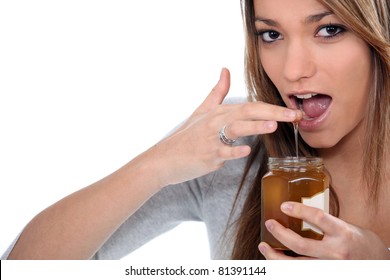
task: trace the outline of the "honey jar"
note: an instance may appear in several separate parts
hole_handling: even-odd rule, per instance
[[[270,234],[264,224],[268,219],[274,219],[284,226],[289,228],[303,237],[321,240],[323,237],[323,233],[319,228],[300,219],[291,217],[283,213],[280,209],[281,204],[286,201],[293,201],[302,203],[309,206],[319,208],[329,213],[329,175],[324,169],[322,158],[316,157],[290,157],[280,158],[270,157],[268,161],[269,172],[262,178],[261,195],[261,241],[266,242],[273,248],[283,250],[290,250]]]

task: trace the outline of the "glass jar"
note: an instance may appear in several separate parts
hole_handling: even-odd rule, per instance
[[[268,161],[269,172],[262,178],[261,197],[261,241],[267,242],[272,248],[283,250],[289,250],[272,235],[266,228],[264,222],[269,219],[274,219],[284,226],[289,228],[303,237],[321,240],[323,235],[320,229],[302,220],[288,216],[280,210],[281,203],[288,201],[293,201],[303,203],[303,204],[321,209],[328,213],[329,211],[329,174],[324,170],[322,158],[314,157],[294,157],[276,158],[270,157]]]

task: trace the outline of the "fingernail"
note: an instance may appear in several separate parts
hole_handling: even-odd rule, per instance
[[[258,247],[262,255],[263,254],[264,255],[266,251],[266,247],[262,244],[258,244],[260,245]]]
[[[265,225],[269,232],[271,232],[273,230],[274,226],[273,222],[269,220],[265,222]]]
[[[291,119],[295,120],[297,116],[297,114],[294,110],[286,109],[284,112],[285,117],[287,117]]]
[[[274,129],[276,126],[277,125],[275,121],[267,121],[264,123],[264,127],[268,130]]]
[[[220,72],[219,82],[221,79],[222,79],[224,70],[226,68],[222,68]]]
[[[293,208],[293,205],[292,204],[288,202],[285,202],[281,204],[281,210],[284,212],[291,212]]]
[[[303,117],[303,113],[300,109],[299,111],[296,111],[296,117],[294,121],[298,121],[299,122]]]
[[[219,78],[220,82],[224,77],[224,72],[228,71],[229,70],[225,67],[224,66],[221,70],[220,75],[220,80]]]

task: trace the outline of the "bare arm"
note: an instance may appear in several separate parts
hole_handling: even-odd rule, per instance
[[[223,69],[219,82],[202,104],[178,130],[109,176],[61,200],[40,213],[25,228],[10,254],[8,258],[33,259],[90,259],[94,254],[120,225],[130,216],[149,198],[164,186],[189,180],[216,170],[222,166],[225,161],[245,157],[250,153],[250,147],[245,145],[241,146],[230,146],[222,144],[217,133],[224,125],[229,124],[227,133],[230,138],[236,138],[251,135],[275,132],[277,121],[293,121],[301,117],[301,112],[263,103],[252,103],[229,105],[220,105],[229,91],[230,79],[229,71]]]
[[[114,231],[152,195],[159,190],[160,186],[156,176],[160,164],[157,156],[152,158],[154,151],[150,150],[144,153],[114,173],[99,181],[61,200],[40,213],[28,224],[9,256],[10,259],[16,258],[29,259],[89,259]]]

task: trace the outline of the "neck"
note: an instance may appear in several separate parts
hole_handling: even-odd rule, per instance
[[[323,158],[325,166],[328,170],[332,176],[332,179],[334,182],[348,180],[355,178],[359,181],[361,181],[362,174],[362,170],[363,162],[362,163],[363,153],[361,147],[361,143],[357,141],[353,144],[348,141],[341,141],[345,143],[339,143],[337,146],[330,149],[319,150],[319,155]]]
[[[354,212],[358,210],[353,208],[359,205],[365,205],[367,201],[367,191],[363,183],[362,176],[362,172],[364,164],[363,160],[363,149],[364,141],[361,136],[363,134],[356,131],[355,133],[351,133],[345,137],[334,147],[326,149],[321,149],[318,151],[319,155],[323,158],[325,167],[330,174],[331,178],[332,186],[336,193],[340,204],[340,216],[346,217],[351,215],[350,210]]]
[[[390,226],[387,222],[390,211],[390,205],[388,202],[390,198],[390,188],[386,179],[383,186],[379,189],[380,193],[377,201],[372,201],[369,195],[370,189],[365,186],[362,177],[362,172],[365,167],[365,163],[363,157],[363,149],[364,141],[356,135],[351,135],[351,137],[344,139],[335,147],[318,151],[320,156],[324,159],[324,163],[331,176],[332,185],[337,195],[339,201],[340,211],[339,217],[346,222],[371,230],[378,234],[386,244],[390,248]],[[390,163],[388,161],[386,174],[390,177]]]
[[[333,182],[335,183],[339,181],[352,180],[354,177],[357,181],[361,182],[363,162],[362,163],[363,155],[363,149],[364,141],[358,136],[354,133],[348,135],[341,140],[337,145],[331,148],[323,149],[318,150],[319,154],[324,160],[325,166],[331,174]]]

